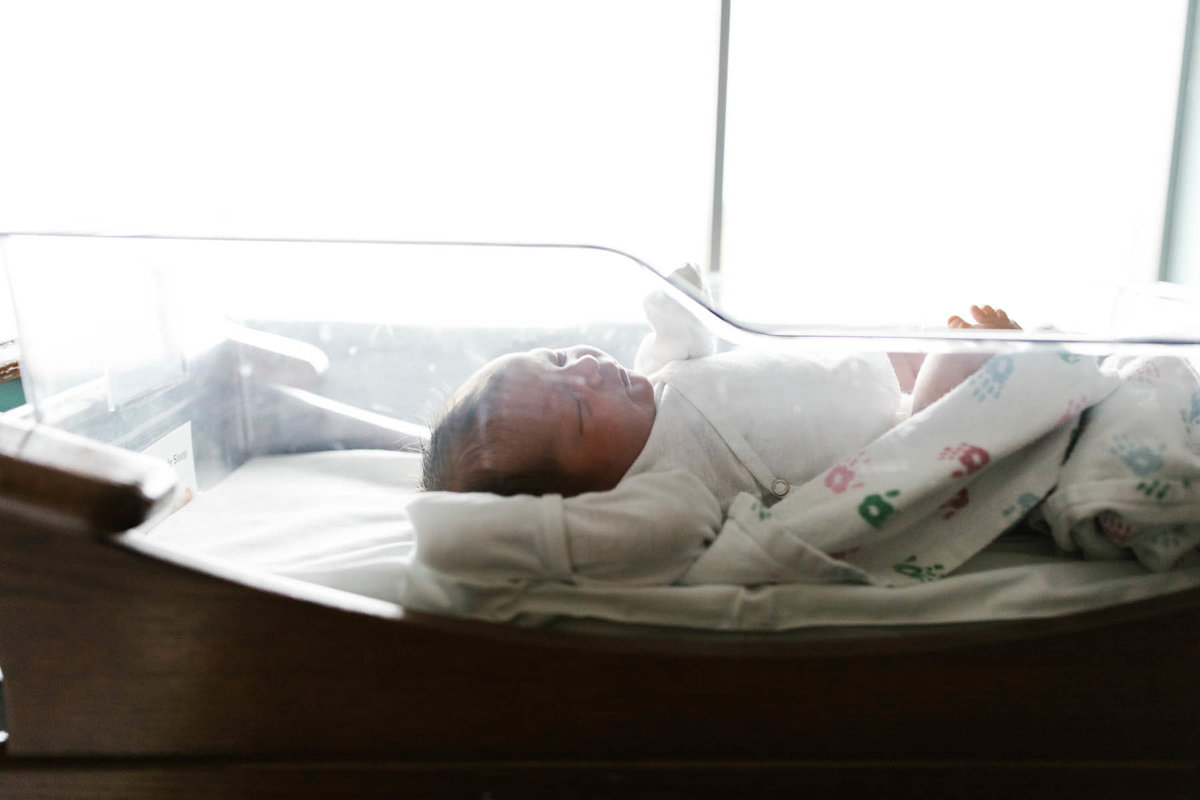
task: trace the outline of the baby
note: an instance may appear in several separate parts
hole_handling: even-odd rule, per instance
[[[559,350],[543,349],[505,355],[484,366],[459,389],[433,432],[424,460],[423,488],[427,490],[570,496],[613,489],[637,464],[639,470],[658,468],[664,450],[701,478],[725,505],[739,491],[754,490],[768,497],[785,495],[790,482],[810,477],[853,448],[861,447],[896,421],[898,384],[888,366],[889,389],[877,390],[879,369],[852,368],[840,385],[856,394],[881,398],[867,405],[883,412],[864,415],[836,395],[828,398],[827,413],[836,414],[847,405],[861,419],[871,418],[850,441],[786,442],[780,452],[812,447],[805,467],[777,467],[768,453],[777,434],[738,432],[721,407],[743,382],[735,376],[717,388],[717,400],[706,404],[684,374],[673,380],[669,367],[653,374],[656,380],[626,369],[605,352],[588,346],[574,346]],[[920,411],[963,381],[987,360],[987,354],[936,354],[923,360],[912,387],[912,413]],[[1020,329],[1003,310],[972,305],[973,324],[958,316],[948,318],[949,328]],[[660,405],[670,402],[678,409],[673,427],[660,419]],[[819,440],[824,426],[820,419],[807,422]],[[662,394],[665,384],[678,384],[680,397]],[[759,371],[776,371],[777,361],[753,368]],[[771,402],[778,405],[787,399],[772,389]],[[742,417],[752,421],[764,415],[750,412]]]

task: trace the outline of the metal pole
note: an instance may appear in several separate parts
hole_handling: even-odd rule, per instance
[[[1181,172],[1188,160],[1200,157],[1199,153],[1188,153],[1185,160],[1184,151],[1187,135],[1190,76],[1196,71],[1194,50],[1198,0],[1189,0],[1186,20],[1172,154],[1164,219],[1159,271],[1159,280],[1175,280],[1181,277],[1180,266],[1176,261],[1179,256],[1176,227],[1180,197],[1180,186]]]
[[[721,262],[723,212],[725,131],[729,44],[729,27],[731,0],[722,0],[719,39],[719,57],[717,91],[714,167],[712,205],[710,228],[709,271],[714,274],[720,272]]]

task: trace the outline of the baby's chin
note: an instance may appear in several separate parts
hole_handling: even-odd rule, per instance
[[[630,386],[627,391],[631,399],[639,406],[648,406],[652,411],[654,407],[654,390],[653,386],[647,377],[632,371],[627,372],[630,382]]]

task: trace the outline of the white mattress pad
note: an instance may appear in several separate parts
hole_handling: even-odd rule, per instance
[[[720,630],[779,630],[832,625],[915,625],[1052,616],[1119,604],[1200,585],[1200,567],[1153,574],[1134,560],[1090,561],[1057,552],[1051,538],[1029,535],[1003,537],[946,579],[897,588],[857,585],[722,585],[633,587],[616,583],[551,580],[467,580],[434,571],[414,558],[416,536],[405,507],[418,493],[419,455],[365,449],[261,458],[250,461],[146,534],[156,542],[173,549],[425,610],[502,621],[537,623],[566,617]]]

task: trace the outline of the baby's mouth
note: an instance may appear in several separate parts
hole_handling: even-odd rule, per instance
[[[624,386],[627,391],[631,388],[632,384],[627,372],[625,368],[618,366],[618,372]]]

